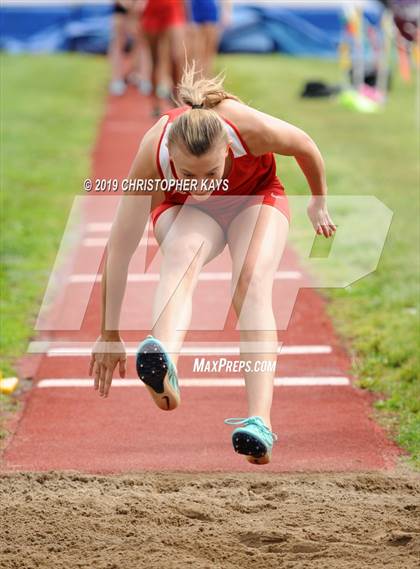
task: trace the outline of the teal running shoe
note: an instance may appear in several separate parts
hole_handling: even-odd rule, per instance
[[[224,420],[225,424],[234,425],[242,425],[234,430],[232,434],[232,441],[235,452],[245,455],[248,461],[254,464],[266,464],[270,462],[272,453],[273,444],[278,440],[278,436],[269,429],[265,424],[263,420],[260,416],[251,416],[247,418],[231,418]]]
[[[169,355],[166,351],[162,343],[151,335],[149,335],[140,344],[137,350],[136,357],[136,370],[139,377],[143,382],[148,390],[157,406],[163,410],[172,410],[179,406],[180,402],[180,393],[177,370]]]

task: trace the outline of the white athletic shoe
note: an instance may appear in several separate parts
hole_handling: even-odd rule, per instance
[[[152,85],[150,81],[144,79],[140,79],[138,82],[138,88],[140,93],[147,96],[151,95],[152,91]]]
[[[125,82],[122,80],[112,80],[109,86],[109,91],[111,95],[116,96],[122,96],[125,92],[127,88]]]
[[[169,99],[171,96],[171,90],[167,85],[163,84],[159,84],[157,87],[156,92],[158,98],[163,99]]]

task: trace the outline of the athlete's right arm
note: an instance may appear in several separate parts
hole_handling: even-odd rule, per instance
[[[101,396],[107,397],[112,381],[113,372],[118,364],[120,376],[125,378],[126,366],[126,357],[125,348],[119,332],[119,319],[127,281],[129,263],[137,248],[146,226],[150,211],[164,200],[164,192],[158,189],[151,192],[147,191],[127,192],[122,195],[112,226],[105,253],[104,269],[101,282],[102,313],[101,318],[101,332],[93,348],[89,368],[89,375],[94,374],[94,387]],[[127,177],[133,180],[154,180],[159,178],[156,162],[157,145],[166,118],[163,118],[145,134]]]

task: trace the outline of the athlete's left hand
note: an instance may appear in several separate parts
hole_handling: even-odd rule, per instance
[[[326,201],[326,196],[312,195],[309,203],[307,207],[307,213],[317,234],[321,235],[322,234],[327,238],[333,235],[337,229],[328,212]]]

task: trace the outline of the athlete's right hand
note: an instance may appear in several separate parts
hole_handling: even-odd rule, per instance
[[[98,391],[99,396],[105,398],[107,397],[111,386],[113,374],[116,367],[118,364],[120,377],[124,378],[126,374],[126,351],[124,343],[120,338],[116,339],[109,339],[105,338],[101,335],[96,341],[92,349],[91,358],[89,366],[89,376],[94,375],[94,389]]]

